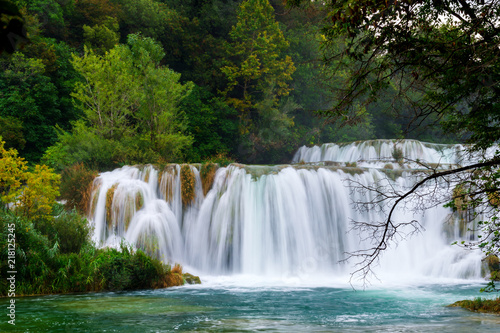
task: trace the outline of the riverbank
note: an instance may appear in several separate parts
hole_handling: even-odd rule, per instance
[[[500,315],[500,296],[496,299],[490,300],[492,299],[486,299],[479,297],[472,300],[466,300],[458,301],[448,306],[451,307],[461,307],[474,312],[485,313],[490,313]]]

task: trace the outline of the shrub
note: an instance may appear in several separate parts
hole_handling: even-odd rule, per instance
[[[85,241],[84,237],[76,239],[78,233],[89,234],[88,230],[78,231],[85,221],[76,211],[64,212],[54,219],[46,219],[44,224],[40,221],[36,221],[46,231],[57,230],[57,236],[46,236],[29,220],[10,211],[0,210],[0,296],[7,296],[8,248],[7,234],[12,232],[8,231],[14,224],[16,235],[16,296],[28,295],[108,290],[125,290],[151,288],[161,288],[184,284],[181,266],[175,266],[172,273],[169,265],[165,265],[157,259],[152,258],[139,250],[135,252],[122,244],[121,249],[96,249],[92,243]],[[78,246],[71,243],[81,243]]]
[[[194,201],[195,197],[195,176],[192,170],[191,171],[191,166],[187,164],[183,164],[180,171],[181,183],[181,191],[182,203],[186,206],[190,204]]]
[[[218,168],[218,165],[214,163],[209,162],[207,163],[203,163],[201,167],[200,174],[201,179],[202,183],[203,193],[205,196],[211,188],[212,187],[216,172]]]
[[[235,160],[231,157],[225,152],[220,152],[208,158],[203,162],[206,163],[212,163],[217,164],[222,167],[226,167],[230,164],[235,163]]]
[[[484,312],[500,314],[500,298],[490,300],[488,299],[483,299],[479,297],[473,300],[469,300],[457,301],[449,306],[456,307],[460,307],[476,312]]]
[[[396,162],[397,161],[398,163],[402,162],[402,161],[404,157],[403,150],[401,148],[395,147],[394,148],[392,152],[392,156]]]
[[[83,245],[91,241],[92,229],[86,218],[79,214],[75,209],[71,211],[64,211],[59,215],[55,217],[53,227],[54,225],[54,231],[56,235],[60,250],[63,253],[79,253]]]
[[[98,175],[97,171],[89,169],[82,163],[77,163],[63,170],[61,177],[62,177],[60,191],[62,199],[66,200],[66,208],[71,209],[76,208],[80,213],[85,214],[87,213],[89,206],[89,202],[91,195],[92,186],[94,178]]]

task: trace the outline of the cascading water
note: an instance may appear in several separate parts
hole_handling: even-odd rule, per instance
[[[341,146],[337,145],[300,149],[294,158],[294,162],[327,160],[358,164],[356,168],[331,165],[302,164],[275,166],[252,166],[234,165],[218,169],[210,190],[204,195],[202,182],[207,180],[200,173],[199,166],[187,166],[193,180],[190,202],[186,202],[181,179],[181,165],[171,165],[161,171],[151,166],[126,167],[101,174],[95,181],[90,213],[90,218],[95,227],[94,240],[102,246],[114,246],[122,240],[156,254],[165,261],[182,263],[201,274],[219,275],[248,274],[282,278],[304,274],[345,277],[353,268],[350,264],[340,263],[346,253],[370,246],[356,234],[349,231],[353,220],[378,221],[384,218],[379,211],[361,211],[353,209],[351,202],[370,200],[369,194],[353,191],[345,184],[345,178],[368,186],[384,178],[394,189],[405,189],[415,182],[410,170],[391,170],[379,169],[390,160],[395,164],[392,154],[394,143],[388,139]],[[458,223],[451,223],[451,210],[441,207],[436,207],[416,216],[412,216],[410,202],[405,211],[398,211],[396,218],[415,218],[427,229],[424,233],[399,243],[398,247],[386,250],[376,271],[379,276],[408,279],[429,277],[438,278],[481,278],[481,254],[450,246],[451,241],[464,236]],[[405,156],[431,163],[460,164],[461,146],[423,144],[413,140],[397,142]],[[359,167],[360,161],[368,161],[376,168]]]

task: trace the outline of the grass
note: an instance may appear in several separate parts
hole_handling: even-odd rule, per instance
[[[211,188],[213,184],[216,172],[218,168],[218,165],[214,163],[203,163],[200,170],[200,175],[202,182],[203,193],[206,197],[206,195]]]
[[[458,301],[448,306],[451,307],[461,307],[469,310],[474,312],[487,313],[500,314],[500,297],[493,299],[486,299],[478,297],[473,300],[466,300]]]
[[[186,206],[190,205],[194,201],[195,197],[195,177],[194,173],[191,169],[191,166],[188,164],[183,164],[180,171],[181,183],[181,196],[183,205]]]

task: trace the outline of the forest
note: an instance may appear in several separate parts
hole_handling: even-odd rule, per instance
[[[334,105],[333,86],[342,84],[342,72],[331,72],[332,66],[325,65],[321,46],[326,37],[321,29],[327,14],[321,3],[313,2],[305,8],[291,8],[279,0],[259,2],[258,6],[240,1],[112,0],[57,0],[25,1],[15,0],[24,24],[25,34],[15,39],[16,49],[12,54],[2,52],[0,86],[0,133],[8,148],[13,148],[31,164],[42,163],[59,171],[77,163],[102,171],[128,164],[167,162],[200,162],[211,159],[224,158],[244,163],[289,163],[292,154],[299,146],[331,142],[343,142],[379,138],[413,138],[433,142],[449,142],[457,140],[437,129],[417,130],[406,125],[413,112],[411,104],[393,100],[399,89],[395,82],[377,102],[367,106],[354,101],[363,117],[347,130],[342,123],[330,124],[318,114]]]

